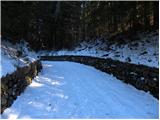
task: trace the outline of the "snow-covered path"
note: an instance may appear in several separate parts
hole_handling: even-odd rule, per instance
[[[72,62],[54,62],[44,61],[43,64],[43,69],[39,76],[35,78],[31,85],[28,86],[24,93],[19,96],[12,106],[4,111],[2,118],[48,118],[46,119],[53,118],[158,118],[158,110],[159,104],[158,100],[153,97],[148,93],[138,90],[133,87],[122,82],[111,75],[102,72],[92,67]]]

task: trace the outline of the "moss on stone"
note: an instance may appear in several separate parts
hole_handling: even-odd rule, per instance
[[[29,84],[32,82],[32,78],[30,76],[26,76],[25,79],[28,85]]]

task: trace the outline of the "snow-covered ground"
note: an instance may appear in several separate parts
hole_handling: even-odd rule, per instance
[[[16,44],[14,45],[7,41],[2,40],[1,42],[0,49],[0,59],[1,57],[0,61],[1,65],[0,63],[0,79],[3,75],[4,77],[7,73],[11,73],[15,71],[17,67],[24,66],[28,64],[28,63],[37,59],[37,57],[35,53],[36,52],[30,51],[29,51],[26,45],[26,43],[18,44]],[[18,52],[21,51],[23,55],[18,57]]]
[[[54,62],[44,61],[43,64],[43,69],[39,76],[37,76],[34,80],[21,95],[15,101],[11,107],[5,110],[1,117],[4,118],[16,119],[17,118],[27,118],[25,119],[34,118],[88,118],[157,118],[158,120],[159,112],[158,110],[159,104],[158,100],[149,94],[143,91],[138,90],[133,87],[122,82],[111,75],[107,74],[88,66],[77,63],[71,62]]]
[[[159,67],[159,38],[158,31],[155,32],[147,33],[140,34],[139,37],[140,41],[133,40],[133,42],[129,42],[128,44],[110,44],[113,42],[101,39],[93,40],[90,42],[86,42],[86,41],[79,44],[79,46],[75,47],[75,49],[71,51],[66,50],[54,51],[40,51],[36,53],[29,48],[28,49],[27,43],[23,41],[22,40],[20,44],[16,44],[14,45],[12,44],[6,40],[2,40],[1,45],[1,49],[0,54],[1,52],[1,58],[0,63],[1,61],[0,72],[0,77],[4,76],[8,73],[15,71],[17,66],[23,66],[27,64],[27,63],[35,60],[38,59],[37,56],[46,55],[73,55],[92,56],[104,58],[111,58],[117,60],[134,63],[137,64],[142,64],[153,67]],[[22,51],[22,56],[18,57],[17,56],[18,51]]]
[[[0,66],[0,78],[8,73],[11,73],[15,71],[16,69],[15,65],[14,67],[15,61],[15,60],[9,58],[4,55],[4,57],[2,54],[0,61],[1,65]]]
[[[136,64],[142,64],[153,67],[159,67],[159,38],[158,31],[150,33],[144,33],[139,35],[139,39],[141,39],[137,41],[135,40],[126,44],[111,44],[111,42],[110,41],[102,40],[103,39],[92,40],[92,42],[84,42],[80,43],[80,45],[73,50],[71,51],[66,50],[56,51],[41,51],[37,54],[42,55],[74,55],[93,56],[105,58],[111,58],[113,59]]]
[[[8,53],[11,53],[13,56],[15,52],[12,48],[12,50],[7,49],[5,46],[1,45],[0,54],[1,52],[0,62],[1,66],[0,64],[0,78],[4,75],[8,74],[6,73],[11,73],[15,71],[16,70],[15,63],[16,65],[16,60],[12,58],[10,54]],[[13,52],[10,52],[11,50]]]

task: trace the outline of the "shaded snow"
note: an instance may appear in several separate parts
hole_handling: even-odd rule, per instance
[[[22,66],[26,65],[30,62],[37,60],[39,58],[36,56],[47,55],[74,55],[91,56],[103,58],[111,58],[115,60],[119,60],[121,61],[128,62],[136,64],[142,64],[153,67],[159,67],[159,45],[158,47],[159,37],[157,30],[156,32],[140,34],[140,39],[142,40],[137,41],[129,42],[131,43],[121,45],[117,44],[110,44],[110,41],[106,42],[105,43],[106,40],[99,39],[93,40],[91,41],[93,42],[89,42],[83,41],[85,42],[80,43],[80,45],[73,50],[71,51],[66,50],[54,51],[40,51],[36,53],[29,48],[26,42],[22,41],[21,42],[14,45],[9,42],[6,40],[2,40],[1,43],[1,49],[0,54],[1,52],[1,58],[0,63],[1,61],[0,72],[0,77],[4,76],[8,73],[12,73],[16,68],[16,66]],[[22,57],[21,55],[18,59],[17,54],[18,51],[22,51]],[[128,61],[128,58],[132,59],[130,60],[132,61]]]
[[[1,63],[0,68],[0,78],[5,75],[11,73],[15,71],[17,67],[20,67],[28,65],[28,63],[29,63],[36,60],[37,58],[36,54],[33,52],[29,51],[25,42],[22,44],[16,44],[14,45],[7,41],[3,40],[1,42],[0,49],[0,53],[1,57],[0,62]],[[18,51],[22,51],[22,56],[19,56],[18,58]]]
[[[85,42],[80,43],[80,45],[73,50],[71,51],[66,50],[54,51],[41,51],[40,50],[39,55],[51,55],[49,56],[56,55],[74,55],[91,56],[103,58],[111,58],[115,60],[119,60],[121,61],[128,62],[136,64],[141,64],[153,67],[159,67],[159,37],[158,32],[154,32],[149,34],[148,33],[140,34],[139,37],[140,37],[138,41],[134,40],[132,42],[125,44],[110,44],[110,41],[106,42],[104,42],[105,40],[100,39],[92,40],[92,42],[88,42],[84,41]],[[128,61],[128,58],[132,59],[130,60],[132,61]]]
[[[1,118],[11,118],[9,119],[18,118],[27,118],[25,119],[34,118],[88,118],[158,118],[158,108],[159,104],[158,100],[153,97],[148,93],[138,90],[133,87],[122,82],[111,75],[107,74],[88,66],[77,63],[69,62],[52,62],[44,61],[43,64],[43,69],[39,76],[35,78],[33,82],[27,88],[23,94],[17,98],[11,107],[5,110]]]
[[[12,58],[12,54],[14,56],[16,52],[14,51],[16,50],[9,47],[8,48],[4,45],[1,44],[0,49],[1,47],[0,52],[0,56],[1,54],[0,59],[0,77],[4,76],[8,73],[11,73],[15,71],[16,70],[15,63],[16,65],[16,60]]]
[[[11,73],[15,71],[16,69],[15,65],[14,67],[15,61],[12,59],[11,59],[4,55],[1,55],[1,59],[0,64],[1,62],[0,69],[0,78],[8,73]]]

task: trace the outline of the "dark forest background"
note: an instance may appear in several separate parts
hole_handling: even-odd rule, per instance
[[[55,50],[64,49],[70,49],[80,42],[86,40],[92,40],[96,38],[101,38],[108,39],[112,38],[116,35],[121,34],[129,35],[134,34],[138,31],[144,31],[158,29],[159,25],[159,5],[158,1],[137,1],[127,2],[97,1],[80,1],[76,2],[58,1],[49,1],[45,2],[41,1],[27,2],[26,1],[12,2],[3,1],[1,4],[1,26],[2,38],[9,39],[12,43],[16,43],[23,39],[27,41],[32,49],[36,50],[43,49],[50,49]]]

